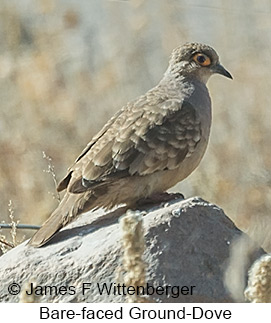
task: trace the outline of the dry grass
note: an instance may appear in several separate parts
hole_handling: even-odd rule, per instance
[[[122,243],[123,247],[122,268],[125,273],[123,276],[123,283],[127,286],[133,286],[135,290],[139,287],[145,287],[146,283],[146,264],[143,259],[143,254],[145,249],[145,245],[143,224],[143,220],[142,216],[139,212],[135,212],[128,210],[124,216],[120,220],[122,231]],[[147,297],[136,292],[134,295],[127,294],[127,302],[131,303],[133,302],[142,303],[148,301]]]
[[[28,291],[31,289],[31,284],[33,284],[33,288],[34,290],[37,285],[36,280],[32,278],[28,280],[28,281],[23,284],[22,289],[19,296],[19,302],[22,303],[39,303],[40,301],[39,296],[38,296],[34,293],[30,295],[25,292]]]
[[[176,46],[187,41],[201,41],[214,46],[220,54],[221,60],[234,76],[233,82],[218,76],[213,77],[209,83],[214,109],[214,120],[209,147],[205,157],[197,171],[175,189],[183,192],[185,196],[198,195],[223,207],[228,215],[243,229],[253,232],[256,223],[270,223],[269,216],[271,202],[270,185],[271,155],[269,145],[271,134],[270,64],[271,52],[271,5],[269,1],[240,0],[220,1],[174,1],[153,0],[109,1],[105,0],[60,2],[39,0],[29,1],[2,0],[0,7],[0,93],[1,97],[0,122],[1,135],[0,142],[0,158],[1,220],[8,220],[8,212],[4,211],[9,200],[13,200],[21,223],[41,224],[58,202],[47,193],[55,191],[54,181],[42,171],[48,167],[42,155],[43,150],[53,159],[54,171],[59,180],[90,139],[113,113],[129,100],[144,92],[157,83],[165,70],[169,53]]]
[[[254,263],[249,272],[249,277],[248,286],[245,293],[246,298],[251,302],[256,303],[271,303],[271,255],[268,254],[263,256]]]
[[[0,249],[2,253],[5,253],[12,248],[19,244],[24,240],[24,235],[22,239],[18,241],[17,232],[17,225],[19,224],[19,220],[15,221],[15,217],[14,212],[15,212],[13,204],[11,200],[10,200],[8,204],[8,210],[9,218],[11,222],[8,224],[10,228],[7,238],[7,234],[3,234],[1,228],[0,229]],[[1,222],[4,223],[4,222],[5,221]]]

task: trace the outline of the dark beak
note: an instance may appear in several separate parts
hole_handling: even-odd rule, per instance
[[[222,75],[228,78],[233,79],[232,75],[220,64],[219,63],[213,67],[212,70],[213,73],[217,73]]]

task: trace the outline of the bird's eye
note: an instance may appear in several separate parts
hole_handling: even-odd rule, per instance
[[[211,63],[211,62],[210,58],[206,55],[202,53],[198,53],[194,55],[193,58],[194,61],[202,66],[206,66],[205,67],[210,65]]]

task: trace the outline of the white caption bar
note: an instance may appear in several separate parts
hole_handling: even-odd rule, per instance
[[[27,319],[27,323],[38,322],[80,322],[87,321],[96,322],[100,321],[119,322],[136,322],[173,321],[190,322],[194,321],[203,322],[234,322],[239,323],[247,320],[260,322],[265,320],[270,314],[271,304],[232,304],[228,303],[218,304],[209,304],[203,303],[197,304],[169,303],[171,304],[159,303],[130,304],[104,303],[90,303],[86,304],[82,303],[60,303],[48,304],[44,303],[30,304],[20,304],[0,303],[1,321],[7,321],[14,322],[19,321],[23,318]]]

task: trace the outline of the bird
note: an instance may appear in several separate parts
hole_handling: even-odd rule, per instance
[[[168,66],[160,82],[144,94],[129,102],[118,111],[91,140],[69,169],[66,176],[58,183],[57,191],[67,191],[56,209],[29,241],[29,246],[40,247],[48,242],[59,230],[78,217],[82,213],[102,207],[108,211],[118,205],[122,204],[135,209],[137,201],[146,199],[156,195],[162,194],[192,173],[200,162],[206,150],[209,138],[212,118],[211,99],[206,84],[212,74],[220,74],[232,80],[231,74],[220,63],[218,54],[212,47],[199,43],[186,43],[175,48],[170,57]]]

